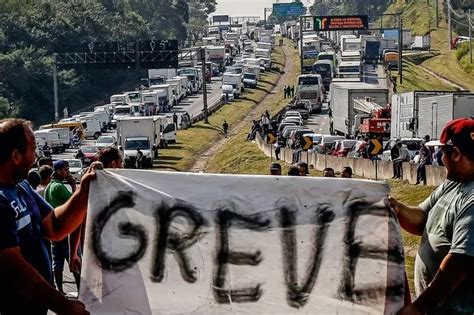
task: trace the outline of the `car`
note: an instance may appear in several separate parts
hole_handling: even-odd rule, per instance
[[[303,120],[301,118],[295,117],[288,117],[284,119],[283,119],[282,123],[291,122],[295,123],[296,125],[303,126],[304,124]]]
[[[70,173],[73,177],[77,183],[79,183],[83,174],[83,171],[84,167],[81,160],[79,159],[69,159],[65,160],[69,163],[69,169]]]
[[[296,126],[298,125],[294,122],[287,122],[283,123],[283,122],[279,124],[278,131],[279,132],[281,133],[286,126]]]
[[[344,140],[339,140],[334,143],[332,149],[331,148],[332,154],[333,156],[342,157],[347,157],[348,154],[353,148],[357,143],[359,141],[355,140],[346,139]]]
[[[288,139],[292,130],[296,130],[301,129],[301,126],[293,125],[295,126],[287,126],[283,129],[282,133],[281,133],[284,138],[287,139]]]
[[[289,117],[297,117],[301,119],[303,119],[303,118],[300,112],[299,112],[295,110],[290,110],[285,113],[284,118],[285,119]]]
[[[81,146],[80,148],[84,155],[83,161],[83,165],[86,166],[88,166],[94,162],[97,161],[97,154],[100,150],[99,149],[96,145],[93,145],[89,146]]]
[[[392,139],[390,140],[385,144],[381,159],[385,161],[391,161],[391,149],[395,146],[398,141],[400,141],[405,148],[407,148],[410,156],[410,160],[412,160],[415,156],[421,147],[421,142],[424,140],[420,138],[402,138],[400,139]]]
[[[312,106],[310,101],[308,100],[298,100],[293,104],[289,106],[289,110],[299,112],[303,119],[308,119],[312,110]]]
[[[318,146],[314,148],[315,152],[319,153],[324,154],[328,153],[334,142],[338,140],[344,140],[345,138],[344,136],[324,135],[322,135],[321,138],[320,142]]]
[[[97,140],[95,144],[99,149],[101,149],[109,147],[115,145],[117,140],[116,139],[114,136],[100,136]]]

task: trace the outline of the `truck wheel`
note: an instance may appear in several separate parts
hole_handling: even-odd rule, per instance
[[[94,139],[98,139],[100,137],[100,133],[98,132],[94,133],[94,137],[93,135]]]

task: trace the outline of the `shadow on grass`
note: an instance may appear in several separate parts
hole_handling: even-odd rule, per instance
[[[218,131],[222,131],[220,130],[222,129],[216,126],[210,125],[206,125],[201,124],[197,125],[193,125],[192,128],[202,129],[206,129]]]
[[[242,97],[240,98],[239,99],[239,100],[244,101],[248,101],[252,102],[256,104],[258,103],[256,100],[248,98],[249,97]]]
[[[177,161],[182,160],[182,157],[168,156],[159,156],[158,160],[161,161]]]

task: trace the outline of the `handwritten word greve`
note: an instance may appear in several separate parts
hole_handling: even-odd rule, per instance
[[[191,205],[178,202],[171,207],[164,204],[157,205],[154,215],[158,232],[154,241],[153,263],[151,269],[151,280],[158,283],[162,281],[165,273],[167,253],[171,253],[177,261],[182,278],[189,283],[197,282],[196,272],[192,267],[192,259],[186,250],[197,242],[201,233],[200,228],[211,223],[206,221],[200,213]],[[261,251],[249,252],[234,251],[230,248],[229,232],[234,226],[264,233],[270,226],[271,220],[260,215],[241,215],[224,207],[215,211],[214,222],[217,231],[216,238],[215,262],[216,266],[212,279],[213,295],[218,303],[257,302],[263,294],[261,283],[252,287],[230,288],[226,282],[229,265],[250,265],[257,266],[263,259]],[[324,245],[330,225],[336,216],[329,205],[323,205],[314,210],[314,234],[312,238],[313,245],[304,280],[298,284],[296,224],[296,212],[281,206],[279,213],[280,240],[283,254],[284,277],[287,290],[286,295],[287,303],[294,308],[301,308],[306,304],[317,280],[324,251]],[[354,282],[356,267],[359,258],[383,260],[398,264],[403,264],[403,249],[398,247],[385,249],[376,248],[356,242],[354,236],[358,217],[362,215],[389,216],[394,215],[385,208],[358,201],[347,205],[347,228],[344,236],[345,254],[343,276],[339,286],[338,297],[342,300],[357,302],[376,299],[381,295],[390,296],[400,296],[404,289],[403,282],[383,287],[375,285],[356,291]],[[91,243],[91,248],[102,269],[115,272],[121,272],[133,266],[144,256],[149,243],[149,238],[144,227],[130,222],[122,222],[119,226],[119,237],[135,238],[137,246],[127,257],[121,258],[110,257],[102,247],[101,236],[106,225],[114,215],[122,209],[135,207],[135,196],[133,192],[120,192],[111,203],[99,212],[93,224]],[[180,234],[170,229],[172,222],[179,217],[186,220],[192,228],[185,233]]]

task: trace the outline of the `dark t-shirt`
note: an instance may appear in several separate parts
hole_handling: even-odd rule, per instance
[[[15,247],[19,247],[25,260],[33,266],[48,282],[52,282],[51,261],[48,252],[47,244],[44,240],[43,236],[42,219],[45,217],[53,210],[51,206],[42,199],[31,187],[26,180],[14,186],[6,186],[0,185],[0,250]],[[9,292],[9,283],[1,283],[0,288],[2,292],[0,296],[0,314],[46,314],[46,309],[30,302],[28,297],[21,296]]]

